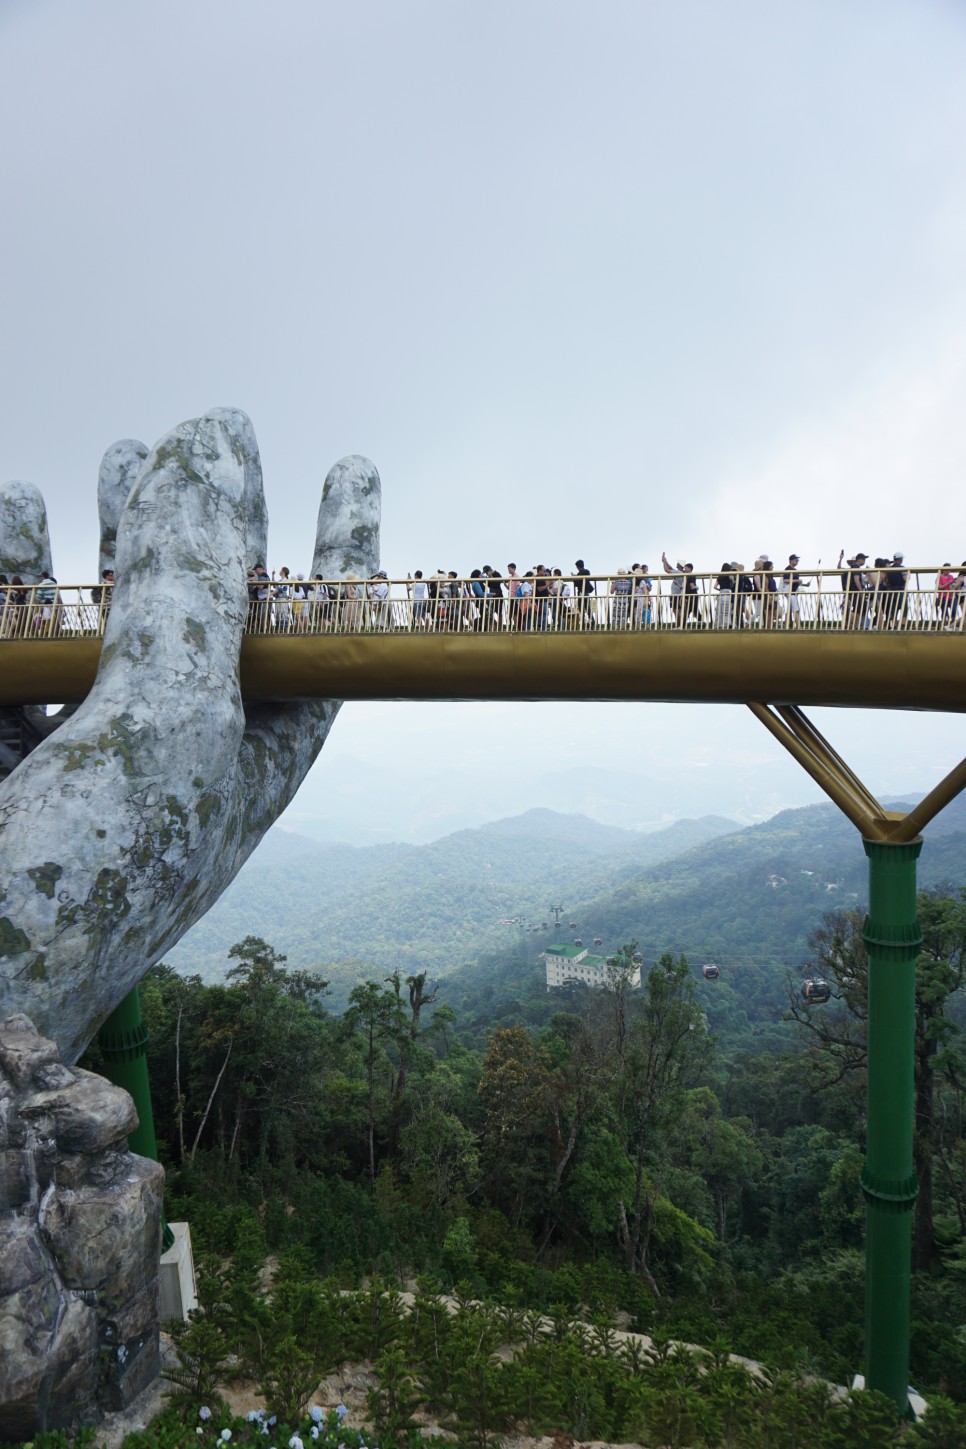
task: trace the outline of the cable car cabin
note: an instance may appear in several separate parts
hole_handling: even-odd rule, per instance
[[[801,995],[806,1004],[810,1005],[827,1003],[831,996],[831,990],[828,982],[820,978],[808,978],[801,983]]]
[[[544,931],[548,929],[548,923],[542,921],[540,929]]]
[[[569,928],[572,930],[576,930],[578,926],[578,922],[574,921],[569,921]]]
[[[573,944],[577,947],[583,947],[583,939],[578,937],[573,939]]]
[[[600,936],[593,937],[593,943],[595,947],[601,947],[603,944],[603,940]]]
[[[708,963],[703,966],[702,971],[703,977],[707,980],[717,980],[720,976],[720,969],[716,963]]]

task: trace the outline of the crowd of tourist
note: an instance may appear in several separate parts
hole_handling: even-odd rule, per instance
[[[796,553],[780,569],[763,554],[748,569],[740,561],[725,561],[716,574],[697,575],[692,563],[681,560],[673,563],[662,553],[662,573],[652,577],[648,564],[636,562],[607,575],[593,574],[579,558],[570,573],[540,563],[522,572],[512,561],[504,573],[486,563],[462,577],[456,570],[416,571],[405,580],[406,597],[392,596],[387,573],[379,571],[366,580],[350,572],[338,583],[282,569],[277,578],[258,563],[249,573],[249,613],[252,628],[292,631],[365,628],[379,632],[396,625],[417,630],[508,629],[526,631],[596,628],[646,628],[656,624],[705,625],[720,628],[800,626],[802,616],[800,592],[823,580],[817,570],[811,578],[803,574]],[[901,553],[870,560],[861,552],[846,560],[843,550],[837,566],[842,596],[838,620],[850,627],[895,628],[904,621],[909,576]],[[936,617],[951,628],[960,617],[966,577],[966,560],[957,571],[945,563],[936,576]]]
[[[522,572],[514,562],[503,572],[486,564],[461,577],[456,570],[417,571],[392,585],[383,569],[364,579],[351,571],[338,582],[281,568],[275,575],[261,561],[248,570],[248,627],[257,632],[384,631],[392,627],[436,631],[640,629],[656,626],[735,628],[798,628],[803,621],[802,590],[822,590],[824,617],[817,604],[809,612],[810,619],[838,623],[850,628],[901,628],[912,617],[951,629],[966,627],[966,563],[929,570],[914,586],[917,613],[910,614],[909,575],[901,552],[871,560],[861,551],[847,559],[843,550],[831,578],[839,578],[829,603],[830,571],[804,574],[794,553],[780,569],[763,553],[747,568],[739,561],[724,561],[717,573],[697,574],[691,562],[661,556],[662,571],[652,575],[648,564],[635,562],[610,574],[595,574],[578,558],[570,573],[540,563]],[[58,632],[62,607],[56,579],[47,573],[35,584],[0,573],[0,634],[6,638]],[[109,567],[90,593],[90,605],[76,603],[69,627],[98,630],[109,609],[116,576]]]

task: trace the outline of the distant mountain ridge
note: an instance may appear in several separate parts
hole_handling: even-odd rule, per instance
[[[524,916],[536,923],[549,918],[551,903],[567,904],[590,888],[603,892],[628,871],[639,871],[736,829],[735,822],[716,817],[684,821],[649,835],[536,808],[518,816],[455,833],[426,845],[378,845],[362,847],[323,843],[273,828],[220,901],[165,958],[173,966],[214,980],[225,974],[228,948],[248,934],[260,935],[286,954],[293,968],[354,962],[353,979],[399,969],[406,972],[424,969],[438,975],[508,941],[506,918]]]
[[[602,937],[606,950],[637,938],[648,961],[667,949],[695,960],[799,962],[808,954],[807,937],[830,909],[865,906],[866,864],[858,833],[831,804],[782,811],[767,822],[742,829],[719,817],[685,820],[649,835],[539,808],[423,845],[347,846],[320,842],[273,829],[221,900],[166,958],[170,964],[213,980],[225,975],[228,948],[249,933],[261,936],[286,955],[292,968],[318,968],[333,984],[333,1005],[338,1009],[357,980],[422,970],[441,977],[493,953],[511,952],[529,972],[546,940],[557,939],[550,907],[559,904],[584,938]],[[928,829],[918,875],[923,886],[966,881],[966,801],[955,800]]]

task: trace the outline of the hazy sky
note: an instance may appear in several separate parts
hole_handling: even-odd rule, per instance
[[[362,451],[378,464],[384,483],[383,565],[391,572],[542,560],[568,568],[579,554],[601,572],[641,559],[658,568],[662,548],[706,568],[760,553],[834,562],[840,546],[930,563],[966,557],[961,481],[966,475],[966,7],[957,0],[760,0],[547,0],[274,1],[0,0],[0,193],[3,197],[0,474],[34,480],[47,496],[58,578],[92,577],[97,557],[95,482],[101,453],[119,436],[154,441],[177,422],[219,404],[245,408],[260,440],[271,519],[270,565],[308,566],[321,480],[339,455]],[[747,818],[818,795],[746,711],[711,706],[347,706],[290,819],[319,810],[348,757],[439,788],[443,817],[456,789],[484,815],[489,785],[512,762],[526,808],[529,775],[591,763],[706,782],[708,809]],[[959,719],[818,711],[818,720],[877,791],[925,789],[965,751]]]

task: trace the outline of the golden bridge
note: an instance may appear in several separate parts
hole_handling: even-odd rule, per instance
[[[811,587],[796,594],[755,592],[722,599],[714,575],[691,575],[695,593],[673,594],[667,577],[649,577],[650,592],[617,593],[627,576],[595,576],[592,595],[473,595],[473,580],[425,581],[426,596],[416,598],[411,580],[308,582],[304,599],[276,581],[251,606],[239,657],[243,697],[252,702],[330,697],[351,700],[560,700],[699,702],[966,711],[966,618],[957,595],[941,591],[935,569],[914,571],[902,595],[844,589],[839,571],[811,575]],[[0,609],[0,706],[81,702],[95,679],[109,608],[95,587],[36,586],[8,591]],[[585,582],[574,578],[563,584],[579,590]]]

